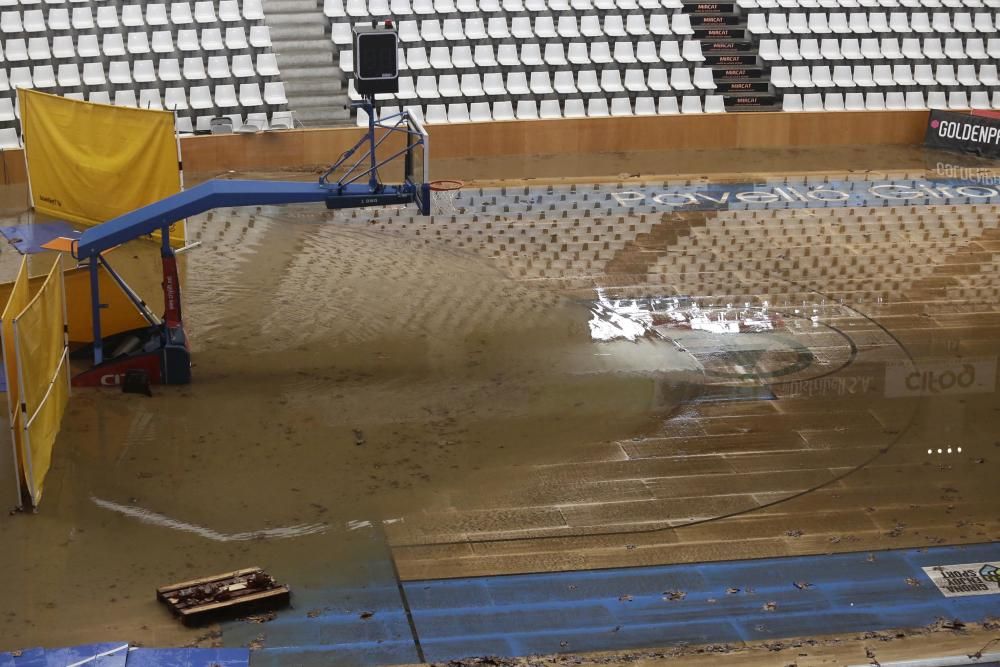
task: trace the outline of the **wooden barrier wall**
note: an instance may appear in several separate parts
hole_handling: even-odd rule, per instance
[[[705,149],[786,148],[920,144],[923,140],[928,115],[927,111],[888,111],[882,112],[746,113],[499,122],[430,126],[431,170],[434,178],[463,178],[464,174],[434,168],[445,161],[471,158],[585,155],[608,153]],[[363,130],[354,127],[305,129],[249,134],[194,136],[181,139],[185,172],[197,174],[216,174],[228,171],[264,171],[306,168],[329,164],[362,137]],[[3,175],[6,183],[25,181],[23,158],[19,150],[3,151]]]

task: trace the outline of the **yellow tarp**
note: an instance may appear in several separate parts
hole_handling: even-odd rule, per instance
[[[30,480],[28,486],[33,505],[37,507],[41,498],[45,477],[50,467],[52,452],[61,424],[61,420],[69,400],[69,362],[67,357],[63,361],[53,383],[52,388],[43,404],[28,427],[26,440],[30,449]]]
[[[15,282],[10,283],[10,293],[2,314],[2,325],[4,362],[7,376],[8,394],[12,408],[16,410],[20,400],[20,393],[17,382],[17,372],[16,353],[14,341],[13,318],[26,307],[30,300],[29,283],[27,265],[27,257],[23,257]]]
[[[106,337],[130,330],[150,326],[148,322],[104,267],[100,266],[98,270],[101,303],[107,306],[100,311],[102,331],[102,335]],[[66,295],[69,339],[71,343],[93,343],[92,316],[89,270],[84,267],[64,272]]]
[[[55,262],[38,292],[31,301],[14,320],[14,327],[17,338],[22,384],[21,388],[21,400],[26,404],[29,417],[37,410],[59,365],[64,349],[64,311],[63,290],[59,263]]]
[[[4,301],[6,305],[0,317],[2,321],[2,342],[7,388],[8,405],[12,436],[19,461],[18,465],[25,460],[22,438],[23,425],[21,419],[20,394],[13,322],[14,317],[23,310],[30,300],[30,295],[27,265],[27,257],[23,257],[16,279],[10,284],[9,295]]]
[[[101,265],[99,271],[99,282],[101,302],[107,307],[101,309],[102,336],[111,336],[122,332],[145,327],[149,324],[119,285]],[[66,270],[64,276],[66,295],[69,339],[71,343],[93,343],[89,270],[85,267]],[[0,303],[5,303],[14,288],[15,282],[0,284]],[[45,280],[46,276],[37,276],[28,280],[29,292],[33,294]],[[26,297],[20,307],[11,312],[15,314],[28,302]]]
[[[39,291],[28,304],[14,319],[13,325],[18,355],[21,401],[25,407],[22,426],[26,436],[22,442],[27,454],[23,464],[33,505],[37,506],[41,496],[43,482],[49,468],[51,454],[68,398],[68,363],[64,330],[65,318],[65,295],[60,262],[55,262]]]
[[[131,108],[89,103],[27,89],[19,89],[25,152],[33,204],[37,212],[87,225],[96,225],[179,192],[181,188],[178,151],[172,112]],[[174,225],[171,234],[171,244],[177,246],[184,245],[183,225]]]

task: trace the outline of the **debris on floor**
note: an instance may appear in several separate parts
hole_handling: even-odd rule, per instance
[[[269,612],[249,615],[242,619],[243,620],[250,623],[261,624],[269,622],[275,619],[277,615],[273,610]]]
[[[139,369],[130,369],[126,371],[122,387],[123,393],[132,393],[145,395],[152,398],[151,383],[149,375],[145,370]]]
[[[266,613],[287,605],[290,600],[290,591],[287,586],[279,584],[259,567],[254,567],[157,588],[157,599],[164,603],[186,625],[195,625],[224,616],[241,616],[249,618],[248,613]]]

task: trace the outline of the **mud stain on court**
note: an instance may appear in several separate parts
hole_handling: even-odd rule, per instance
[[[70,404],[38,514],[0,517],[0,567],[8,575],[0,613],[0,649],[113,639],[165,646],[195,642],[203,633],[181,629],[152,598],[157,585],[251,565],[263,566],[295,591],[298,611],[325,604],[326,591],[365,587],[392,554],[404,579],[676,562],[991,540],[1000,535],[995,509],[1000,413],[996,407],[997,303],[995,208],[899,212],[894,222],[874,211],[855,211],[847,224],[819,210],[796,221],[813,229],[809,240],[781,236],[788,220],[754,220],[738,245],[711,214],[670,217],[499,214],[468,221],[456,203],[444,201],[431,221],[393,210],[334,213],[303,207],[221,210],[190,220],[191,237],[202,245],[181,256],[185,317],[195,363],[191,386],[154,388],[153,398],[108,391],[76,391]],[[988,376],[979,393],[932,395],[904,388],[911,373],[942,370],[973,357]],[[115,266],[159,310],[158,250],[153,243],[128,243]],[[823,273],[822,263],[762,264],[757,252],[805,249],[855,257],[852,267]],[[598,311],[641,323],[633,340],[597,340],[593,321]],[[865,272],[876,256],[917,268],[905,277],[882,280]],[[769,322],[770,329],[732,336],[719,332],[735,319]],[[948,243],[912,232],[909,221],[947,229]],[[836,225],[872,222],[883,235],[837,231]],[[11,277],[19,259],[6,247],[0,255],[0,272]],[[9,192],[7,215],[23,218],[23,193]],[[918,255],[942,268],[919,275]],[[53,261],[47,255],[31,258],[34,274]]]

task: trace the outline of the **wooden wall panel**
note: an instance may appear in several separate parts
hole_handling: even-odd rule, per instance
[[[476,124],[437,125],[430,128],[432,161],[476,157],[563,155],[703,149],[754,148],[794,148],[830,146],[919,144],[923,140],[928,111],[883,112],[759,113],[496,122]],[[363,129],[345,127],[246,134],[195,136],[182,139],[183,166],[188,173],[216,174],[228,171],[271,171],[328,165],[361,138]],[[25,177],[20,150],[3,151],[3,165],[6,182],[23,182]]]

